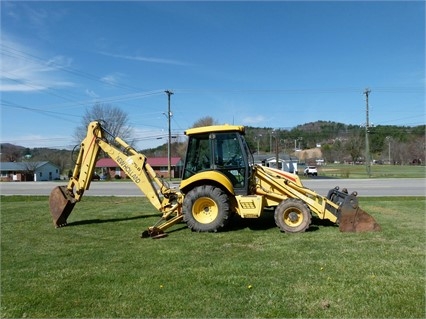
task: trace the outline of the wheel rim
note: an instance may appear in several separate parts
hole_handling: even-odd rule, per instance
[[[283,219],[285,224],[291,227],[296,227],[302,224],[303,220],[303,215],[302,211],[294,208],[290,208],[285,211],[283,215]]]
[[[218,207],[216,203],[210,198],[206,197],[202,197],[202,198],[197,199],[193,205],[192,211],[193,213],[194,219],[198,222],[203,224],[207,224],[213,222],[218,216]]]

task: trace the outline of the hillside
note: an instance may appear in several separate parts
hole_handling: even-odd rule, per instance
[[[362,161],[365,153],[365,128],[359,126],[327,121],[317,121],[299,125],[291,129],[280,129],[264,127],[246,127],[246,139],[252,151],[262,153],[275,153],[277,149],[281,153],[294,154],[301,159],[322,158],[329,162],[338,161]],[[415,127],[397,126],[380,126],[370,127],[368,136],[371,159],[400,164],[425,163],[425,125]],[[35,148],[31,149],[16,145],[4,143],[1,145],[1,162],[9,162],[26,160],[39,161],[48,160],[65,170],[72,168],[72,152],[68,150],[61,150],[45,148]],[[147,157],[156,157],[167,156],[167,143],[154,149],[141,150]],[[171,152],[173,156],[184,157],[186,147],[185,143],[172,143]]]

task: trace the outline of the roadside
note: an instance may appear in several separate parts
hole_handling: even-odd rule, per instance
[[[319,176],[311,178],[307,178],[303,180],[304,186],[313,190],[325,197],[329,190],[337,186],[341,188],[347,188],[350,192],[357,191],[360,196],[426,196],[426,178],[393,178],[371,179],[339,179],[328,177]],[[102,181],[91,183],[90,189],[85,192],[85,196],[144,196],[138,187],[132,181],[109,182]],[[28,182],[6,183],[0,183],[0,195],[31,195],[49,196],[53,188],[59,185],[66,185],[65,181],[61,183],[57,182]],[[170,183],[170,187],[175,188],[179,187],[179,180],[175,180]]]

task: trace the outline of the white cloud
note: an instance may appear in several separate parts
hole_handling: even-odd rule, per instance
[[[113,74],[108,74],[110,75],[107,75],[101,78],[101,82],[102,81],[110,85],[116,85],[118,83],[117,76]]]
[[[85,94],[92,98],[97,98],[100,96],[97,94],[92,90],[86,89]]]
[[[143,62],[158,63],[162,64],[183,65],[190,65],[192,64],[176,60],[166,59],[155,57],[138,56],[124,55],[117,54],[100,51],[98,53],[103,55],[122,59],[139,61]]]
[[[37,58],[41,54],[11,38],[2,32],[2,45],[0,81],[0,92],[37,91],[45,90],[51,88],[73,86],[74,84],[68,81],[64,81],[58,73],[63,68],[70,66],[72,59],[62,56],[54,56],[47,59]]]
[[[262,115],[259,115],[255,116],[249,116],[242,119],[243,126],[244,125],[253,125],[262,123],[266,121],[266,118]]]

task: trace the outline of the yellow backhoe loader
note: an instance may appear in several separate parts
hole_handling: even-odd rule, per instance
[[[228,125],[217,125],[188,129],[185,133],[188,137],[188,143],[182,178],[179,189],[170,188],[167,183],[158,177],[143,154],[139,153],[119,137],[112,136],[97,120],[88,125],[87,134],[81,144],[73,173],[67,185],[55,187],[52,191],[49,200],[50,210],[55,227],[66,226],[68,218],[76,202],[80,201],[85,191],[89,189],[100,149],[113,159],[146,196],[161,215],[158,222],[144,231],[141,236],[157,238],[165,236],[165,230],[183,220],[191,230],[198,232],[216,232],[224,228],[233,214],[237,214],[242,218],[258,218],[266,208],[275,208],[274,216],[275,222],[281,231],[289,233],[302,232],[309,228],[312,216],[328,220],[339,225],[340,232],[380,231],[380,225],[368,214],[359,207],[356,192],[349,194],[346,189],[339,190],[339,186],[330,190],[327,196],[322,196],[304,186],[298,176],[284,171],[255,164],[251,153],[244,137],[245,131],[244,126]]]

